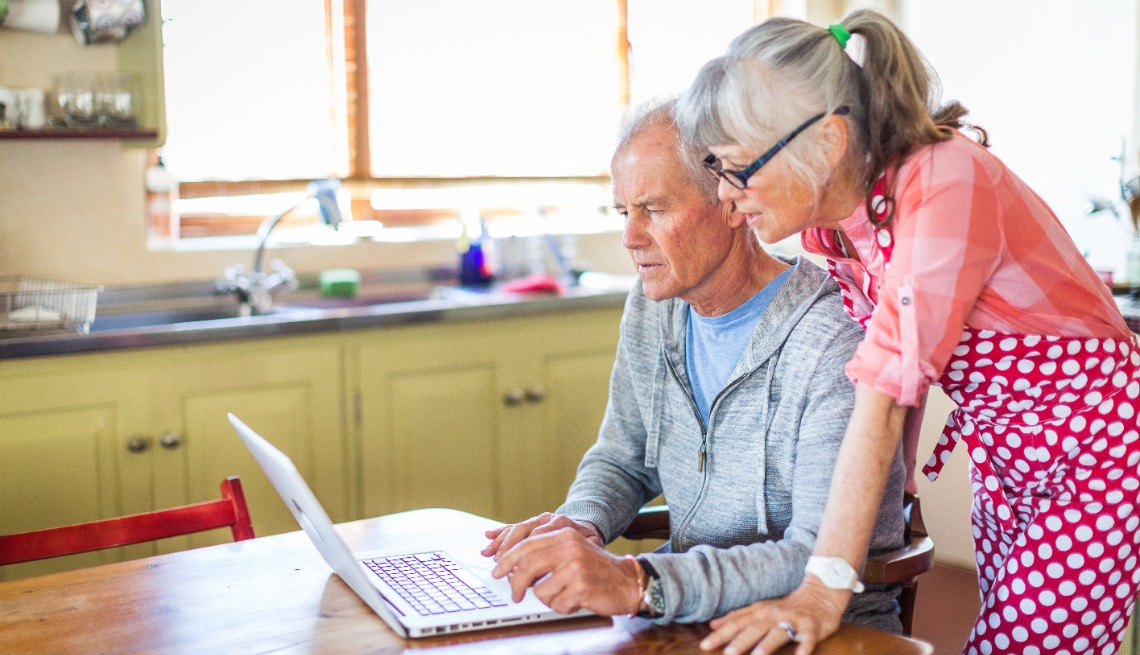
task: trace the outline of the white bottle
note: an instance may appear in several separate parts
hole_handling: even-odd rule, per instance
[[[175,202],[178,198],[178,182],[165,166],[163,159],[158,157],[156,163],[148,168],[145,175],[146,201],[145,205],[148,242],[167,243],[179,236],[179,217],[175,208]]]

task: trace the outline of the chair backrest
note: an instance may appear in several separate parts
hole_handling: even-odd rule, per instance
[[[233,475],[220,484],[222,498],[178,507],[54,528],[0,536],[0,566],[67,555],[139,543],[230,526],[235,542],[254,538],[252,524],[239,478]]]
[[[904,515],[905,521],[904,544],[902,548],[868,558],[863,570],[862,581],[869,584],[900,584],[902,589],[898,601],[900,605],[900,617],[905,635],[911,634],[914,605],[918,588],[918,576],[930,570],[934,562],[934,542],[927,532],[922,517],[919,498],[911,494],[904,494]]]

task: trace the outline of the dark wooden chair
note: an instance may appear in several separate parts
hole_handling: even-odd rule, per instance
[[[244,494],[238,476],[231,476],[220,484],[222,498],[178,507],[60,527],[0,536],[0,565],[5,565],[68,555],[139,543],[226,527],[231,528],[234,541],[241,541],[255,537]]]
[[[934,559],[934,544],[926,529],[922,518],[919,498],[910,494],[904,494],[904,512],[905,524],[904,547],[869,558],[864,567],[862,579],[865,584],[901,584],[902,591],[898,600],[901,608],[900,615],[904,633],[909,636],[911,632],[914,603],[918,587],[918,576],[931,569]],[[669,508],[665,505],[643,507],[633,522],[621,536],[630,539],[669,539]]]

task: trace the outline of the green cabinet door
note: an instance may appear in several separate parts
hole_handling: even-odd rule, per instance
[[[42,372],[27,363],[0,367],[0,482],[0,535],[111,517],[149,509],[152,499],[150,484],[151,470],[147,450],[151,443],[134,432],[140,410],[138,401],[139,381],[133,371],[106,372],[83,370],[66,370],[58,366],[46,366]],[[115,561],[123,556],[116,550],[53,559],[0,568],[0,581]]]
[[[159,445],[155,452],[156,502],[160,508],[218,497],[218,484],[229,475],[240,476],[257,536],[263,536],[300,529],[292,515],[230,425],[226,414],[233,413],[291,457],[334,521],[347,520],[347,488],[340,347],[332,340],[281,339],[189,348],[166,356],[155,389],[154,431]],[[229,531],[221,530],[173,540],[162,549],[167,550],[232,541]]]
[[[355,349],[358,374],[361,488],[363,516],[371,516],[424,507],[448,507],[493,517],[498,511],[495,484],[500,462],[498,456],[496,390],[502,377],[501,357],[492,349],[482,347],[480,335],[486,334],[487,327],[471,332],[449,325],[378,330],[364,337]]]
[[[347,520],[351,482],[345,444],[342,351],[336,338],[296,338],[0,362],[0,493],[0,532],[4,534],[95,520],[217,498],[222,478],[239,474],[258,536],[299,529],[296,523],[227,421],[226,412],[233,412],[289,453],[335,521]],[[227,529],[150,544],[0,568],[2,580],[233,540]]]
[[[359,412],[357,417],[363,517],[431,506],[453,507],[511,523],[555,508],[561,503],[582,453],[594,442],[604,409],[618,333],[619,308],[481,321],[470,321],[374,331],[363,335],[351,350]]]

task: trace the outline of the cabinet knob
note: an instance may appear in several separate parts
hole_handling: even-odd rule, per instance
[[[159,443],[164,449],[171,450],[178,448],[182,442],[182,437],[180,433],[172,431],[167,431],[162,434],[159,439]]]
[[[547,393],[545,387],[539,383],[528,388],[525,392],[525,397],[528,402],[535,403],[540,402],[545,399]]]
[[[149,448],[151,441],[150,437],[144,436],[132,436],[127,443],[127,448],[130,453],[140,453],[144,452]]]
[[[515,406],[520,404],[525,401],[526,396],[521,388],[514,388],[509,390],[504,394],[503,401],[506,406]]]

